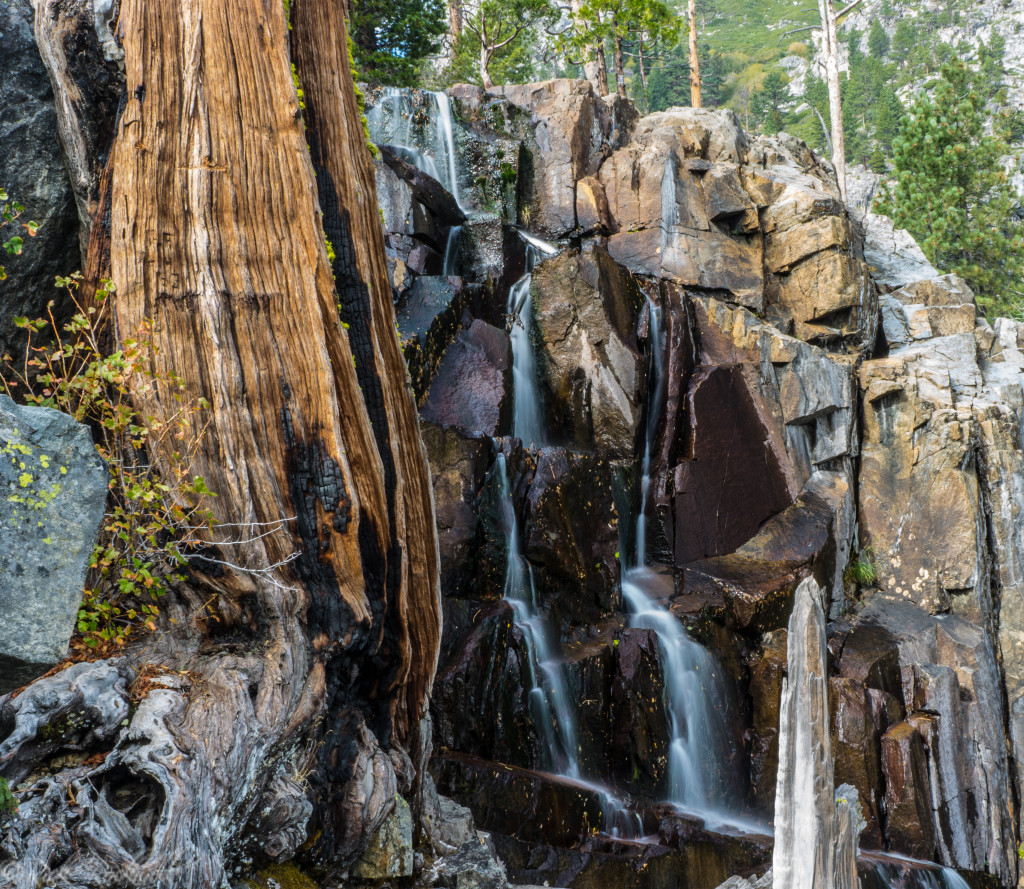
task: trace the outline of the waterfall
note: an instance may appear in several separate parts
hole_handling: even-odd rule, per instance
[[[661,654],[664,682],[664,701],[671,733],[668,776],[668,801],[685,810],[699,814],[722,813],[729,808],[728,779],[722,765],[731,750],[722,716],[727,698],[719,678],[719,668],[707,650],[689,638],[677,619],[650,594],[656,578],[645,566],[647,507],[650,492],[653,451],[665,388],[665,378],[660,340],[660,309],[649,301],[650,387],[640,483],[640,504],[637,515],[635,552],[622,577],[622,594],[631,613],[631,626],[653,630],[657,637]]]
[[[507,545],[507,558],[504,598],[512,606],[515,623],[522,633],[527,654],[530,715],[542,742],[546,768],[563,777],[571,779],[600,798],[604,833],[612,836],[637,836],[641,828],[640,819],[608,787],[584,777],[580,764],[575,704],[571,696],[557,643],[553,643],[551,630],[538,609],[532,568],[522,554],[519,528],[512,497],[506,457],[500,451],[496,459],[503,524]]]
[[[439,129],[440,138],[446,163],[447,178],[446,187],[455,199],[457,204],[461,205],[456,167],[456,150],[450,98],[444,91],[439,91],[431,93],[438,109]]]
[[[442,275],[447,276],[453,276],[458,274],[456,261],[458,248],[462,227],[458,225],[451,227],[448,232],[443,259]]]
[[[366,113],[371,141],[396,148],[404,159],[441,183],[462,207],[456,162],[457,158],[452,110],[449,96],[442,91],[423,92],[393,87],[383,87],[378,102]],[[414,120],[418,111],[416,99],[422,95],[426,100],[424,110],[426,125],[414,127]]]
[[[821,602],[821,590],[811,577],[798,584],[788,627],[787,654],[788,674],[783,681],[780,715],[778,774],[775,805],[775,842],[773,856],[774,889],[831,889],[834,884],[835,851],[833,837],[835,811],[833,765],[830,742],[827,689],[825,620]]]
[[[640,819],[606,786],[586,778],[580,766],[575,702],[571,696],[555,635],[538,609],[532,569],[523,555],[505,455],[500,452],[496,460],[507,544],[507,560],[504,597],[512,606],[515,623],[522,633],[527,650],[530,712],[544,748],[545,765],[560,776],[571,779],[600,798],[604,833],[612,836],[638,836],[641,828]],[[556,255],[558,247],[522,231],[518,231],[526,246],[525,273],[510,289],[507,311],[511,324],[510,336],[513,358],[513,436],[528,446],[541,447],[545,437],[541,398],[532,338],[533,319],[530,292],[531,273],[543,255]]]
[[[937,866],[929,862],[920,862],[906,859],[907,864],[901,864],[897,861],[878,861],[874,863],[873,874],[877,886],[886,889],[970,889],[969,885],[954,869]],[[888,855],[887,858],[898,858],[898,856]]]
[[[506,458],[502,452],[497,457],[499,488],[507,546],[507,560],[504,597],[512,606],[515,622],[522,632],[527,650],[530,688],[529,697],[531,716],[540,733],[548,769],[572,778],[580,778],[575,711],[571,704],[563,669],[550,642],[546,623],[538,611],[532,569],[522,554],[518,523],[512,498]]]
[[[557,254],[556,247],[536,237],[519,232],[526,244],[525,273],[510,289],[506,311],[511,323],[510,336],[513,360],[513,417],[512,434],[528,446],[541,447],[544,443],[545,433],[542,418],[542,404],[533,343],[533,315],[530,291],[531,275],[541,256]]]

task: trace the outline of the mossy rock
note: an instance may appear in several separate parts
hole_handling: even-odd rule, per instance
[[[320,885],[301,871],[292,861],[281,864],[271,864],[258,870],[255,874],[242,880],[240,885],[249,889],[320,889]]]

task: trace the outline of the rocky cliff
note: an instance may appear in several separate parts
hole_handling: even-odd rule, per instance
[[[871,195],[843,206],[829,164],[788,136],[751,139],[730,113],[676,108],[642,118],[622,101],[601,100],[583,82],[555,81],[486,92],[463,86],[451,91],[459,213],[448,211],[440,182],[415,182],[386,150],[377,172],[397,311],[434,475],[447,621],[434,704],[438,786],[472,808],[518,880],[563,885],[660,885],[673,872],[689,887],[715,886],[731,873],[764,870],[771,839],[754,826],[740,833],[665,807],[672,728],[664,688],[667,652],[651,630],[636,626],[619,591],[627,556],[636,549],[636,515],[646,515],[644,555],[658,581],[655,597],[712,654],[727,697],[727,751],[708,751],[707,766],[733,775],[732,817],[768,821],[774,803],[780,695],[786,668],[786,626],[797,583],[812,574],[827,590],[830,716],[836,782],[856,787],[866,825],[861,847],[941,863],[1011,887],[1017,883],[1018,761],[1024,754],[1024,567],[1018,510],[1024,494],[1019,418],[1024,399],[1024,325],[981,317],[964,282],[933,270],[907,235],[866,211]],[[535,705],[547,693],[521,622],[503,596],[507,550],[496,458],[502,452],[539,618],[556,638],[574,714],[582,783],[555,774]],[[510,438],[520,365],[510,341],[528,330],[545,440],[531,444]],[[413,92],[398,111],[405,147],[426,146],[436,125],[435,96]],[[593,834],[609,787],[642,824],[645,843]],[[651,429],[650,474],[638,470]],[[535,238],[557,243],[531,258]]]

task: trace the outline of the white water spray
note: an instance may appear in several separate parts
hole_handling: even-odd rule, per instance
[[[456,160],[455,132],[450,97],[442,91],[421,93],[427,99],[424,110],[427,124],[414,128],[414,119],[418,111],[415,101],[416,92],[393,87],[383,87],[379,101],[366,113],[371,140],[378,145],[389,145],[399,150],[403,158],[441,183],[462,207]]]
[[[689,638],[676,618],[652,596],[656,578],[644,565],[646,550],[647,505],[650,493],[653,450],[665,387],[660,340],[660,309],[649,301],[650,391],[640,482],[640,503],[636,525],[635,555],[624,571],[621,592],[631,612],[631,626],[652,629],[657,636],[663,665],[664,699],[671,733],[669,754],[668,801],[694,814],[724,816],[729,809],[728,776],[723,764],[729,754],[728,735],[722,717],[726,704],[726,697],[720,683],[718,666],[707,650]]]

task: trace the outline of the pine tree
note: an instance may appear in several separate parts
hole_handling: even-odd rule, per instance
[[[356,0],[351,12],[351,23],[353,43],[353,60],[361,77],[373,84],[411,86],[416,84],[423,60],[437,51],[441,37],[446,31],[448,13],[447,6],[440,0]]]
[[[754,92],[751,98],[751,112],[761,123],[763,130],[767,133],[772,134],[780,132],[784,128],[785,116],[781,105],[790,98],[786,79],[782,73],[776,70],[771,72],[766,75],[760,88]]]
[[[875,19],[872,24],[868,39],[869,51],[872,57],[878,59],[882,59],[888,54],[891,43],[890,38],[878,19]]]
[[[1001,160],[1008,150],[1001,132],[987,133],[985,107],[977,76],[958,60],[943,67],[940,80],[931,91],[920,94],[904,118],[894,145],[895,186],[884,191],[880,208],[892,216],[897,226],[911,231],[932,263],[944,271],[957,273],[974,289],[980,305],[1003,314],[1024,297],[1024,229],[1013,217],[1019,200],[1007,179]]]
[[[893,142],[899,132],[900,121],[903,115],[903,107],[891,86],[886,85],[881,91],[875,111],[875,136],[883,152],[888,155],[892,152]]]
[[[907,19],[900,19],[891,42],[890,52],[894,60],[901,66],[908,60],[912,51],[918,44],[917,35],[911,21]]]

